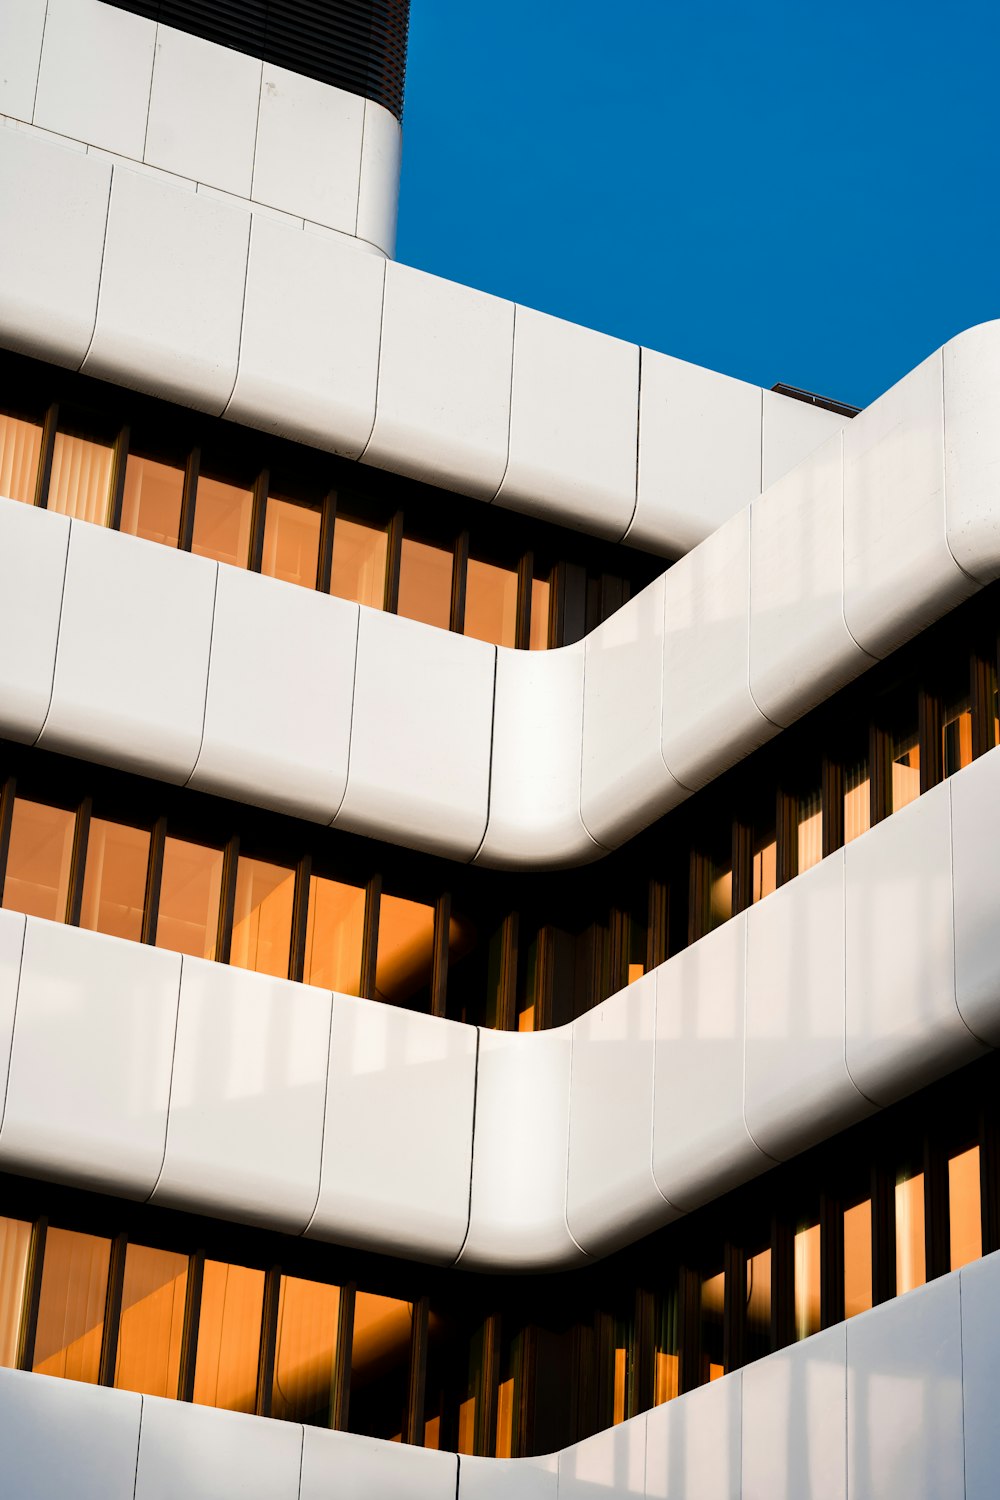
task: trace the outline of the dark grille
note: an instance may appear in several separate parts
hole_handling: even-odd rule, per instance
[[[399,120],[402,116],[408,24],[409,0],[109,0],[113,5],[365,97],[389,109]]]

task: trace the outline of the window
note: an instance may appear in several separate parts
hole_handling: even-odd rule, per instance
[[[266,504],[261,572],[267,575],[312,589],[317,586],[321,524],[322,517],[319,508],[269,495]]]
[[[794,1240],[794,1301],[796,1338],[802,1340],[820,1329],[820,1262],[821,1244],[819,1223],[803,1226],[796,1232]]]
[[[412,1304],[398,1299],[360,1291],[356,1293],[351,1358],[349,1430],[356,1433],[398,1441],[403,1437],[408,1386],[412,1317]]]
[[[798,873],[803,873],[822,859],[823,837],[822,793],[818,787],[799,797],[796,852]]]
[[[942,708],[942,771],[945,778],[972,763],[972,716],[970,698],[967,693],[945,702]]]
[[[264,1286],[264,1272],[257,1270],[207,1259],[204,1264],[193,1395],[196,1403],[245,1412],[255,1411]]]
[[[21,1220],[0,1216],[0,1367],[12,1368],[16,1364],[31,1237],[31,1223]]]
[[[703,1383],[721,1377],[725,1372],[723,1345],[724,1331],[725,1272],[721,1272],[702,1279],[700,1300],[701,1312],[701,1379]]]
[[[193,553],[243,568],[248,566],[253,500],[253,490],[222,480],[200,475],[197,485],[191,549]]]
[[[384,609],[388,548],[387,530],[369,522],[338,514],[335,521],[330,589],[331,594],[377,609]]]
[[[114,449],[110,442],[105,443],[64,431],[58,431],[55,436],[47,502],[47,509],[79,519],[106,526],[109,520]]]
[[[453,556],[450,549],[404,536],[402,541],[397,612],[403,616],[445,629],[450,626],[451,610]]]
[[[470,557],[467,565],[464,634],[493,644],[512,647],[516,644],[518,577],[516,569],[505,568],[496,564]]]
[[[677,1288],[675,1283],[665,1291],[658,1300],[654,1343],[653,1376],[653,1405],[659,1405],[679,1395],[679,1353]]]
[[[334,1371],[340,1310],[340,1292],[337,1286],[313,1282],[290,1276],[282,1276],[280,1285],[276,1348],[272,1389],[271,1410],[274,1417],[321,1426],[330,1425],[332,1407]]]
[[[920,1174],[901,1177],[895,1188],[896,1247],[896,1291],[899,1296],[926,1281],[925,1246],[924,1176]]]
[[[42,424],[0,413],[0,496],[31,505],[34,503],[41,449]]]
[[[156,931],[156,946],[170,950],[207,959],[215,959],[217,950],[217,937],[224,858],[223,850],[168,836],[165,840],[159,895]]]
[[[550,607],[551,589],[549,579],[537,577],[532,578],[531,591],[529,637],[529,646],[531,650],[546,649],[550,643]]]
[[[949,1204],[950,1268],[954,1270],[982,1256],[982,1231],[980,1185],[980,1154],[978,1146],[974,1146],[951,1157],[948,1162]]]
[[[150,841],[148,831],[98,818],[90,818],[80,921],[81,927],[138,942],[142,935]]]
[[[74,812],[17,797],[14,804],[10,839],[3,890],[3,907],[60,922],[66,920],[76,816]]]
[[[287,977],[289,968],[295,875],[293,869],[240,855],[237,872],[230,962],[235,966],[278,977]]]
[[[771,1351],[771,1251],[769,1247],[747,1256],[746,1263],[746,1301],[745,1305],[746,1357],[750,1360],[758,1359]]]
[[[866,1199],[844,1211],[843,1220],[844,1252],[844,1316],[848,1319],[872,1307],[872,1234],[871,1199]]]
[[[920,795],[920,748],[916,729],[912,728],[890,737],[891,754],[890,812],[898,811]]]
[[[777,847],[774,829],[770,828],[756,831],[752,864],[752,902],[756,903],[774,891],[777,885]]]
[[[846,844],[870,829],[870,778],[867,757],[857,759],[845,765],[843,772],[843,839]]]
[[[361,967],[365,917],[366,893],[365,888],[314,875],[310,878],[304,971],[303,978],[306,983],[352,996],[360,995]]]
[[[173,1252],[130,1243],[126,1250],[114,1384],[119,1388],[162,1397],[176,1397],[178,1393],[189,1257]]]
[[[126,464],[120,528],[123,532],[175,548],[179,542],[184,484],[184,468],[129,452]]]
[[[96,1384],[99,1375],[111,1248],[110,1238],[50,1227],[46,1235],[40,1298],[32,1367],[35,1372]]]
[[[386,1003],[406,1006],[428,988],[431,976],[434,930],[434,907],[392,895],[383,894],[380,901],[375,986],[375,998]]]

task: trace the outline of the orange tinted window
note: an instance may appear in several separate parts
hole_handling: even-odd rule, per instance
[[[895,1195],[896,1229],[896,1291],[898,1296],[926,1281],[924,1205],[924,1179],[921,1173],[902,1180],[896,1184]]]
[[[115,1387],[162,1397],[177,1397],[189,1258],[180,1254],[129,1243],[126,1253],[115,1375]]]
[[[313,875],[310,880],[304,975],[305,983],[351,995],[359,995],[365,908],[365,889]]]
[[[533,578],[531,593],[529,640],[530,649],[546,649],[549,644],[550,583],[547,579]]]
[[[240,855],[237,873],[232,941],[230,962],[235,966],[279,977],[287,977],[289,965],[295,870]]]
[[[951,1269],[956,1269],[982,1256],[982,1238],[979,1147],[975,1146],[949,1159],[949,1195],[950,1263]]]
[[[98,1381],[110,1257],[110,1240],[85,1233],[49,1228],[46,1236],[37,1329],[32,1369],[37,1372],[92,1383]]]
[[[356,1295],[351,1356],[350,1430],[400,1441],[405,1412],[410,1356],[412,1305],[404,1301],[358,1291]]]
[[[384,528],[338,515],[335,522],[330,589],[331,594],[377,609],[384,607],[388,536]]]
[[[802,874],[822,859],[822,804],[821,793],[817,790],[802,797],[799,802],[797,838],[797,871]]]
[[[272,1391],[272,1416],[322,1426],[329,1426],[333,1389],[333,1379],[339,1316],[339,1288],[283,1275],[279,1295],[277,1338]]]
[[[920,751],[916,733],[893,740],[891,778],[891,811],[898,811],[920,795]]]
[[[848,843],[868,830],[870,826],[870,781],[867,760],[845,767],[844,772],[843,814],[844,822],[844,844]]]
[[[13,1368],[17,1358],[20,1323],[26,1282],[27,1266],[31,1235],[31,1223],[0,1216],[0,1367]]]
[[[844,1240],[844,1302],[845,1318],[850,1318],[872,1306],[872,1247],[871,1200],[867,1199],[844,1212],[843,1224]]]
[[[168,836],[165,843],[156,928],[156,946],[169,950],[209,959],[215,959],[224,851]]]
[[[429,983],[432,963],[434,923],[434,907],[393,896],[382,895],[379,908],[376,972],[376,998],[387,1003],[403,1004]]]
[[[206,1259],[204,1269],[193,1395],[194,1402],[244,1412],[253,1412],[255,1408],[265,1273],[261,1271]]]
[[[137,942],[141,939],[149,853],[150,836],[147,831],[92,817],[88,837],[80,926]]]
[[[314,589],[317,581],[321,516],[319,509],[269,495],[266,506],[263,551],[261,571],[266,575]]]
[[[3,895],[3,907],[56,921],[64,921],[66,917],[70,873],[76,817],[74,812],[19,798],[15,798]]]
[[[98,524],[107,524],[109,507],[113,452],[111,445],[60,432],[55,437],[47,501],[47,509]]]
[[[42,430],[41,425],[0,413],[0,496],[30,504],[34,503]]]
[[[447,629],[451,618],[452,568],[452,551],[448,549],[404,537],[401,550],[399,592],[397,611],[402,616]]]
[[[178,545],[184,481],[184,469],[151,459],[129,454],[126,465],[120,528],[123,532],[173,547]]]
[[[819,1223],[799,1230],[794,1237],[794,1293],[796,1337],[802,1339],[818,1331],[820,1327],[820,1260],[821,1248]]]
[[[193,553],[244,568],[248,565],[252,510],[252,490],[216,479],[200,477],[197,484],[191,549]]]
[[[515,644],[517,605],[517,572],[470,557],[467,570],[464,634],[490,643],[511,647]]]

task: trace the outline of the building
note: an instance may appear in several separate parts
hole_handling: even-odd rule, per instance
[[[1000,714],[997,704],[1000,327],[964,333],[862,413],[755,388],[398,265],[392,257],[406,18],[405,1],[6,0],[0,15],[0,495],[0,1471],[5,1495],[115,1500],[373,1497],[977,1497],[995,1494],[1000,1248],[999,1040]]]

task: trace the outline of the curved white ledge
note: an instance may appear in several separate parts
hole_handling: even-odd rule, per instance
[[[844,424],[845,418],[358,250],[360,243],[225,193],[193,191],[194,183],[95,154],[31,127],[0,129],[0,193],[11,206],[9,230],[0,243],[0,343],[30,354],[519,512],[675,557],[689,549]],[[350,157],[361,169],[356,232],[390,236],[392,215],[385,185],[398,167],[398,134],[373,104],[364,109],[363,144]],[[261,121],[280,114],[287,93],[314,87],[289,73],[261,105]],[[190,130],[195,153],[216,143],[218,132]],[[276,190],[295,180],[296,172],[270,172]],[[314,149],[290,152],[295,164],[315,159]],[[77,69],[91,99],[95,93],[90,70]],[[277,131],[296,129],[294,108]],[[116,10],[124,24],[153,25]],[[226,65],[237,54],[218,48]],[[98,0],[74,0],[107,11]]]
[[[995,1494],[1000,1449],[994,1406],[1000,1363],[995,1331],[1000,1309],[1000,1254],[993,1254],[602,1432],[544,1457],[511,1460],[467,1457],[15,1370],[0,1369],[0,1442],[12,1495],[59,1495],[70,1485],[77,1500],[160,1500],[182,1494],[210,1500],[319,1500],[331,1494],[381,1500],[584,1500],[729,1500],[736,1496],[804,1496],[832,1500],[850,1493],[878,1500],[985,1500]]]
[[[0,1168],[392,1254],[486,1271],[567,1268],[625,1245],[1000,1045],[1000,953],[995,938],[1000,896],[1000,747],[578,1020],[539,1034],[495,1033],[0,911]],[[269,1043],[278,1030],[287,1040],[279,1053]]]
[[[11,644],[0,657],[0,734],[460,860],[522,869],[581,863],[621,844],[1000,573],[1000,523],[994,488],[1000,465],[1000,322],[958,336],[580,643],[550,652],[514,652],[83,524],[0,500],[0,638]]]

